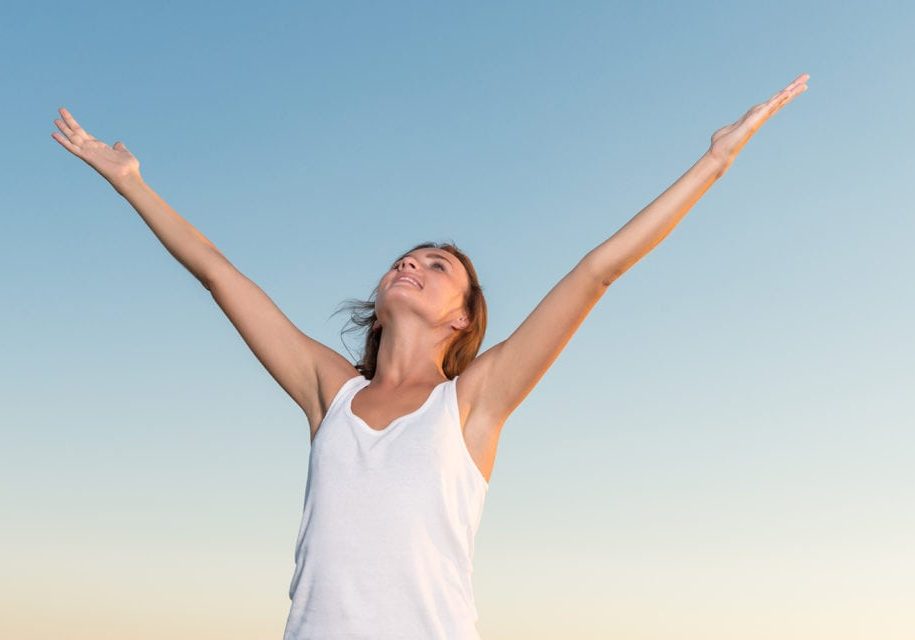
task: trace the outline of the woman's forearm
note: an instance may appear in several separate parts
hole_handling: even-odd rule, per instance
[[[723,174],[725,167],[721,161],[706,153],[672,185],[631,219],[612,236],[587,254],[582,261],[601,279],[603,286],[608,286],[641,259],[665,238],[716,180]]]
[[[215,269],[228,261],[211,241],[180,215],[137,175],[117,184],[115,188],[136,210],[144,221],[172,255],[200,281],[205,288],[210,289],[210,278]]]

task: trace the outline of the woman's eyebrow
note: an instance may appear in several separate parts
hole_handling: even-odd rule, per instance
[[[425,255],[428,257],[434,257],[443,258],[447,262],[453,267],[454,265],[451,259],[440,253],[431,252],[427,252]],[[401,260],[409,254],[403,256],[397,261],[395,261],[395,264]]]
[[[436,257],[445,259],[448,263],[453,265],[452,261],[441,253],[436,253],[430,252],[426,255],[432,257]]]

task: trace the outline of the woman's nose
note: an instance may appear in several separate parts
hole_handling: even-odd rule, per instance
[[[404,270],[408,263],[414,270],[416,267],[415,260],[412,258],[404,258],[401,262],[399,270]]]

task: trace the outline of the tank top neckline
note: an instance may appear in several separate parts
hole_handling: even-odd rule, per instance
[[[382,429],[376,429],[367,424],[364,420],[354,413],[352,406],[352,402],[357,392],[369,384],[371,381],[361,374],[353,379],[358,380],[353,391],[349,394],[344,406],[345,413],[350,417],[363,429],[373,435],[378,436],[387,432],[398,423],[422,413],[431,403],[440,387],[456,381],[458,376],[451,379],[440,382],[432,389],[424,402],[415,410],[403,415],[397,417],[392,420]]]

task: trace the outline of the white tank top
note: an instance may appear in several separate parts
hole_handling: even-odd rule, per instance
[[[352,397],[371,381],[360,375],[345,382],[332,401],[311,445],[303,514],[295,548],[295,570],[289,590],[291,602],[283,640],[480,640],[476,624],[478,617],[471,580],[475,536],[481,520],[488,484],[466,448],[460,424],[456,390],[457,376],[436,386],[420,408],[396,419],[382,430],[375,430],[352,412]]]

